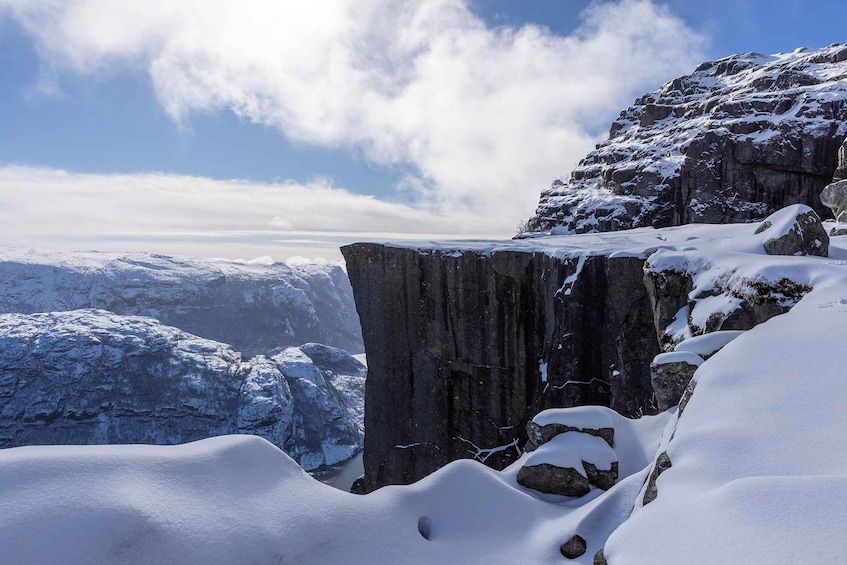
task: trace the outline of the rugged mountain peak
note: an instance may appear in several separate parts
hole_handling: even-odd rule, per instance
[[[609,231],[648,226],[660,227],[690,223],[722,223],[762,219],[778,209],[794,203],[808,204],[819,213],[826,213],[818,194],[832,179],[839,161],[839,150],[847,132],[847,44],[815,50],[801,49],[785,54],[768,55],[745,53],[703,63],[691,74],[674,79],[656,91],[640,97],[612,123],[608,138],[578,164],[568,181],[558,180],[542,193],[536,216],[529,221],[533,230],[560,233]]]

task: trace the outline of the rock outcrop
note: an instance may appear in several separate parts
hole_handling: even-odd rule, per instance
[[[651,381],[657,407],[661,412],[679,404],[682,397],[697,368],[702,364],[703,359],[694,353],[688,352],[671,352],[658,355],[651,365]]]
[[[337,265],[304,264],[292,267],[282,263],[263,264],[175,257],[143,253],[53,252],[0,247],[0,313],[38,313],[93,308],[107,310],[118,314],[149,316],[198,336],[229,344],[246,355],[268,354],[282,347],[295,346],[310,342],[323,343],[355,353],[363,352],[360,330],[347,274]]]
[[[499,242],[448,242],[430,249],[398,244],[357,243],[343,248],[361,320],[369,364],[366,394],[364,480],[359,489],[368,492],[385,485],[411,483],[458,458],[473,458],[499,470],[517,460],[522,448],[533,449],[561,432],[583,431],[577,424],[527,426],[533,416],[548,408],[601,404],[631,418],[654,413],[682,399],[692,371],[659,382],[663,395],[659,406],[650,369],[655,356],[694,336],[722,331],[745,330],[787,311],[812,288],[807,280],[767,279],[763,270],[738,268],[737,253],[747,253],[753,263],[794,259],[767,255],[752,224],[732,226],[687,226],[663,230],[633,230],[625,233],[547,237]],[[731,254],[735,262],[721,263],[721,254]],[[602,423],[591,428],[603,438]]]
[[[259,355],[247,361],[230,346],[195,336],[145,317],[121,316],[98,309],[42,314],[0,314],[0,448],[37,444],[182,443],[217,435],[240,433],[258,434],[279,446],[308,469],[348,458],[361,448],[365,367],[341,350],[316,344],[287,349],[272,358]]]
[[[701,64],[691,75],[679,77],[637,100],[612,123],[608,138],[580,162],[567,181],[559,180],[542,193],[536,216],[529,221],[533,231],[577,232],[610,231],[646,226],[660,227],[690,223],[720,223],[759,220],[785,206],[797,203],[807,204],[820,214],[828,213],[818,195],[832,179],[841,156],[839,171],[847,168],[842,143],[847,131],[847,45],[834,45],[827,48],[768,56],[751,52]]]
[[[772,214],[756,229],[755,234],[761,234],[765,239],[763,246],[766,252],[771,255],[810,255],[828,257],[829,237],[818,215],[806,205],[794,205]]]
[[[355,292],[369,363],[364,464],[367,491],[386,484],[414,482],[454,459],[471,456],[499,469],[517,459],[518,447],[526,442],[525,427],[531,416],[546,408],[590,404],[608,405],[624,414],[653,413],[648,366],[658,352],[652,310],[643,282],[643,260],[636,257],[609,258],[604,256],[559,259],[543,253],[512,252],[478,253],[424,252],[375,244],[356,244],[342,248]]]

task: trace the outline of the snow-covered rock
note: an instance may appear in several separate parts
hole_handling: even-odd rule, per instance
[[[837,166],[839,149],[847,132],[847,45],[835,45],[817,50],[804,50],[769,56],[756,53],[740,54],[701,64],[692,74],[674,79],[652,93],[641,97],[612,123],[609,136],[581,161],[568,180],[558,180],[542,192],[537,214],[529,223],[534,231],[576,232],[611,231],[646,226],[659,227],[689,223],[717,223],[758,220],[789,204],[804,203],[824,213],[818,194],[832,179]]]
[[[347,459],[361,448],[365,367],[343,351],[315,344],[288,349],[271,359],[259,355],[247,361],[230,346],[195,336],[146,317],[122,316],[100,310],[80,310],[67,312],[0,315],[0,447],[40,444],[145,443],[162,444],[182,443],[216,435],[247,433],[258,434],[282,448],[309,469]]]
[[[837,221],[842,222],[847,221],[847,180],[839,180],[826,186],[821,193],[821,202],[826,206],[831,209],[833,214]]]
[[[805,255],[828,256],[829,236],[818,215],[809,207],[801,204],[797,204],[776,212],[763,221],[756,230],[754,234],[764,239],[763,247],[769,255]]]
[[[697,368],[703,363],[703,359],[695,353],[688,351],[674,351],[657,355],[651,364],[651,383],[655,397],[656,406],[659,410],[664,411],[674,406],[678,405],[687,387]]]
[[[176,257],[143,253],[60,252],[4,247],[0,247],[0,312],[37,313],[92,308],[108,310],[118,314],[149,316],[190,333],[230,345],[248,355],[267,354],[281,347],[296,346],[309,342],[325,343],[355,353],[363,352],[360,329],[350,286],[345,272],[338,265],[302,263],[292,267],[284,263],[271,264]]]
[[[812,290],[817,280],[804,265],[825,265],[842,260],[845,243],[830,244],[830,257],[769,255],[764,248],[768,233],[756,234],[757,224],[689,225],[659,229],[647,228],[608,233],[550,236],[504,241],[401,242],[356,244],[343,248],[365,330],[370,365],[364,460],[366,490],[416,481],[455,458],[472,457],[501,470],[520,458],[522,446],[532,449],[542,434],[524,423],[546,408],[598,404],[632,417],[656,413],[681,401],[696,363],[691,363],[683,377],[670,379],[662,405],[658,405],[650,368],[656,356],[693,337],[714,332],[747,330],[787,311]],[[784,211],[792,227],[799,206]]]

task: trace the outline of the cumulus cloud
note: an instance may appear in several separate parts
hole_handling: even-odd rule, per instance
[[[443,215],[352,193],[320,182],[308,186],[290,182],[273,184],[161,174],[109,175],[68,173],[60,170],[13,166],[0,167],[0,241],[14,245],[78,248],[84,246],[118,250],[144,249],[198,254],[205,256],[253,257],[265,254],[279,260],[291,255],[338,257],[337,245],[357,239],[414,238],[425,232],[448,236],[499,235],[486,231],[487,221],[473,216]]]
[[[412,189],[418,207],[471,212],[502,228],[532,213],[541,188],[565,173],[592,145],[612,115],[638,93],[691,68],[701,58],[706,42],[663,6],[647,0],[598,1],[589,5],[577,29],[569,36],[556,35],[543,26],[491,27],[473,13],[470,0],[325,0],[305,2],[210,0],[146,0],[142,2],[115,2],[111,0],[0,0],[0,7],[34,37],[48,77],[68,72],[86,74],[107,72],[116,66],[133,66],[147,71],[161,106],[178,124],[189,125],[191,113],[231,110],[245,120],[278,128],[287,138],[320,146],[354,148],[375,164],[411,166],[414,173],[403,185]]]

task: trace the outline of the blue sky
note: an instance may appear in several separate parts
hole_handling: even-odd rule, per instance
[[[149,27],[125,41],[122,33],[104,33],[99,43],[91,43],[103,26],[121,28],[121,14],[103,16],[99,0],[72,0],[90,19],[32,9],[42,0],[0,0],[0,165],[5,167],[0,190],[44,200],[26,177],[51,178],[50,194],[75,199],[72,190],[57,180],[57,168],[75,175],[73,187],[125,182],[137,191],[156,185],[157,174],[198,176],[202,181],[236,179],[260,185],[316,186],[319,198],[371,197],[409,208],[381,208],[370,221],[364,208],[359,224],[316,215],[320,202],[286,212],[285,197],[245,236],[244,224],[199,225],[183,219],[160,225],[151,220],[126,233],[92,219],[92,233],[62,229],[55,216],[41,218],[38,203],[24,203],[0,242],[18,245],[31,241],[25,225],[50,225],[32,244],[138,248],[215,255],[217,250],[178,242],[221,241],[225,232],[239,241],[262,241],[261,246],[219,245],[230,254],[324,254],[323,244],[274,247],[286,237],[303,242],[305,232],[343,232],[349,239],[365,233],[503,234],[529,213],[539,190],[553,178],[564,174],[606,129],[609,121],[636,95],[689,70],[700,60],[742,51],[787,52],[799,46],[818,47],[842,40],[846,12],[841,2],[739,1],[600,2],[599,7],[624,6],[608,16],[644,29],[627,37],[633,46],[668,56],[646,55],[617,68],[612,60],[594,74],[577,61],[593,48],[601,59],[607,41],[610,60],[625,56],[628,44],[614,40],[615,30],[585,24],[586,1],[416,0],[418,4],[456,12],[450,21],[427,24],[422,43],[392,59],[398,39],[375,24],[392,2],[376,0],[373,19],[354,17],[337,25],[374,25],[366,41],[387,42],[392,58],[378,51],[365,53],[376,60],[362,84],[381,80],[407,88],[409,96],[395,95],[391,88],[359,88],[337,98],[332,93],[350,83],[349,77],[328,84],[294,64],[279,66],[274,57],[299,56],[301,45],[273,45],[273,33],[246,56],[237,52],[261,17],[244,22],[231,44],[218,48],[213,39],[181,49],[156,34],[155,26],[178,26],[181,13],[154,14],[158,2],[149,2]],[[548,60],[535,74],[505,73],[480,90],[472,83],[440,100],[440,94],[482,64],[492,64],[483,81],[507,66]],[[448,44],[446,56],[424,63],[447,68],[457,59],[469,59],[452,75],[431,69],[407,81],[405,65],[421,63],[418,51]],[[197,53],[223,62],[219,77],[200,77],[187,87],[180,82],[181,69],[206,69],[190,59]],[[575,86],[597,84],[602,99],[589,102],[553,80],[561,68]],[[529,156],[513,157],[522,146],[499,141],[509,136],[537,139],[550,154],[528,147]],[[367,110],[334,108],[373,94],[375,102]],[[515,116],[503,117],[503,98],[517,87]],[[576,37],[585,40],[559,62],[550,59],[572,44],[554,42]],[[310,14],[267,13],[267,21],[303,18],[308,29]],[[652,44],[651,27],[656,13],[667,20]],[[418,106],[439,98],[421,119],[414,118]],[[267,62],[253,68],[249,56],[269,53]],[[513,38],[530,28],[542,30],[528,39]],[[285,72],[303,73],[303,79],[288,84]],[[232,77],[255,85],[231,88]],[[490,113],[468,118],[478,108],[491,106]],[[328,187],[342,190],[337,197],[320,191]],[[483,201],[501,199],[503,210]],[[547,99],[543,82],[548,75],[551,82]],[[219,23],[210,7],[209,26]],[[270,4],[257,2],[253,10],[259,12]],[[555,96],[561,97],[563,112],[557,111]],[[250,69],[231,74],[234,64]],[[638,14],[650,14],[650,21],[638,21]],[[346,43],[354,58],[362,55]],[[536,91],[525,86],[538,79]],[[68,35],[55,39],[58,28]],[[159,76],[151,69],[165,66]]]

